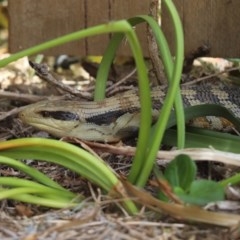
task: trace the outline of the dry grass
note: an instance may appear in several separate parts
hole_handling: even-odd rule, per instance
[[[108,203],[104,204],[104,201],[100,202],[90,200],[83,203],[76,209],[65,209],[54,211],[49,210],[46,213],[27,218],[27,217],[12,216],[8,213],[2,210],[0,224],[0,239],[23,239],[27,240],[38,239],[52,239],[64,240],[71,239],[117,239],[145,239],[161,239],[165,240],[170,239],[227,239],[234,239],[234,236],[229,229],[210,226],[203,226],[184,223],[172,219],[163,215],[157,214],[153,212],[146,212],[143,208],[139,215],[135,216],[128,216],[121,212],[116,206],[110,210]]]

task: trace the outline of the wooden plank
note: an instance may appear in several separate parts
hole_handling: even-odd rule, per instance
[[[211,22],[211,10],[209,7],[209,0],[202,0],[200,1],[195,1],[195,2],[194,6],[191,1],[184,1],[184,22],[183,22],[185,37],[185,47],[186,51],[185,52],[187,53],[195,49],[204,44],[209,44],[209,31],[208,27]]]
[[[220,55],[226,57],[238,57],[239,59],[240,53],[240,46],[239,42],[240,38],[240,26],[239,22],[240,18],[239,19],[240,1],[238,0],[219,0],[217,1],[211,0],[211,14],[212,24],[209,28],[209,40],[212,49],[211,53],[216,56]]]
[[[95,25],[108,22],[110,20],[114,20],[132,17],[138,14],[148,14],[150,0],[141,1],[137,0],[122,1],[118,0],[103,0],[99,1],[89,0],[40,0],[36,1],[28,0],[8,0],[10,21],[9,28],[9,46],[10,52],[15,52],[64,34]],[[190,0],[173,0],[178,10],[182,20],[185,36],[185,53],[194,50],[203,44],[208,44],[211,48],[211,56],[228,57],[239,57],[240,53],[240,46],[239,42],[240,36],[240,24],[238,24],[240,4],[240,0],[200,0],[196,1]],[[62,53],[78,55],[98,55],[103,53],[108,41],[108,35],[73,42],[46,52],[49,54],[62,54]],[[162,26],[170,43],[171,49],[174,50],[173,27],[165,8],[163,8],[162,15]],[[146,57],[148,52],[145,27],[141,26],[136,29]],[[123,41],[120,54],[123,55],[129,55],[129,48]]]
[[[86,14],[85,16],[86,26],[90,27],[93,26],[101,24],[108,23],[110,19],[109,4],[109,0],[103,0],[99,1],[93,0],[87,0],[86,3]],[[105,35],[91,37],[86,39],[86,52],[90,55],[102,55],[104,52],[109,41],[109,34],[105,34]]]
[[[101,0],[102,1],[86,0],[50,0],[40,0],[36,1],[26,0],[9,0],[10,26],[10,33],[9,48],[10,52],[16,52],[55,37],[84,28],[102,23],[106,23],[110,20],[116,20],[131,17],[137,14],[148,14],[148,7],[150,0],[146,1],[133,0],[127,1]],[[108,42],[109,35],[94,37],[71,43],[47,51],[47,55],[67,53],[65,54],[92,55],[96,55],[103,54],[104,51]],[[141,33],[140,41],[143,41],[143,48],[147,49],[146,37],[142,27],[136,30]],[[127,48],[123,48],[121,52],[122,55],[129,55],[129,52]]]
[[[240,53],[239,36],[240,38],[240,24],[238,24],[240,4],[240,1],[236,0],[229,1],[225,0],[200,0],[196,1],[188,0],[173,0],[178,10],[181,17],[184,30],[185,40],[185,54],[196,49],[205,43],[211,47],[210,55],[217,57],[239,57]],[[165,8],[163,8],[162,26],[168,40],[169,40],[172,51],[174,50],[174,41],[172,27],[168,14]]]
[[[126,19],[137,15],[141,15],[143,14],[148,15],[149,11],[149,8],[150,0],[140,1],[129,0],[127,1],[120,1],[110,0],[111,15],[111,19],[113,20],[120,19]],[[136,32],[143,50],[145,56],[148,56],[148,50],[146,32],[146,27],[145,23],[140,25],[136,26]],[[119,51],[121,55],[128,55],[132,52],[131,51],[126,41],[123,41]]]
[[[84,0],[43,0],[34,1],[30,0],[9,0],[9,8],[10,26],[9,31],[10,35],[9,42],[9,48],[10,52],[15,52],[35,45],[65,34],[85,28],[84,27],[84,15],[78,13],[84,12]],[[74,41],[76,42],[69,43],[46,52],[50,55],[67,53],[70,54],[76,54],[76,48],[79,54],[85,55],[85,41]]]

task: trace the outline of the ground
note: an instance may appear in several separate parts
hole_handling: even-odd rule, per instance
[[[129,216],[121,207],[118,203],[112,200],[96,186],[86,181],[69,170],[63,168],[52,164],[28,160],[28,164],[37,168],[65,187],[77,193],[83,193],[86,198],[79,206],[73,209],[67,209],[55,210],[9,200],[1,200],[0,239],[104,239],[220,239],[233,239],[238,237],[234,229],[232,229],[203,224],[196,223],[174,218],[162,213],[142,207],[141,211],[135,216]],[[1,141],[5,141],[9,139],[35,136],[53,138],[53,136],[25,125],[18,119],[17,114],[21,107],[27,104],[47,98],[51,95],[61,96],[65,94],[64,90],[59,90],[36,77],[29,66],[27,58],[23,58],[17,62],[0,70],[1,97],[0,108],[1,114],[0,137]],[[95,72],[95,68],[85,63],[83,71],[79,63],[72,65],[70,70],[56,70],[61,76],[67,79],[64,83],[78,89],[84,90],[91,95],[93,91],[94,82],[94,78],[89,76],[85,71],[86,69],[94,76]],[[116,84],[115,79],[122,79],[134,70],[134,66],[131,61],[111,70],[109,85],[109,95],[115,94],[115,92],[133,88],[136,84],[136,77],[134,73],[130,76],[128,76],[124,83],[112,89],[112,85]],[[99,154],[116,171],[122,175],[127,175],[132,156],[125,156],[121,154],[114,155],[103,149]],[[7,166],[1,165],[0,170],[1,176],[7,176],[24,177],[21,173]],[[53,66],[53,62],[50,57],[44,59],[49,66]],[[134,146],[135,139],[120,145],[130,144]],[[1,57],[5,57],[4,52],[6,49],[3,45]],[[153,73],[149,72],[154,83]]]

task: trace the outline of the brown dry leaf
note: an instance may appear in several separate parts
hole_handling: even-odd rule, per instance
[[[35,234],[30,234],[28,235],[21,240],[37,240],[38,238],[39,237]]]
[[[235,214],[216,213],[207,211],[195,206],[186,206],[178,204],[164,202],[157,199],[152,196],[148,193],[142,190],[138,189],[128,182],[122,179],[122,183],[123,183],[127,191],[134,197],[138,199],[137,201],[143,205],[145,205],[150,208],[160,212],[164,212],[178,219],[182,219],[187,220],[216,225],[224,227],[234,227],[238,226],[239,228],[240,216]]]
[[[182,204],[182,201],[178,198],[176,194],[174,194],[172,187],[166,179],[162,178],[158,178],[154,181],[150,180],[150,184],[157,187],[170,199],[174,202],[180,204]]]
[[[20,204],[16,205],[15,208],[16,210],[18,215],[23,216],[30,217],[34,215],[34,213],[28,206]]]

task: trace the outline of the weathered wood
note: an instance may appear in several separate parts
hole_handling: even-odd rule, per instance
[[[15,52],[61,35],[99,24],[114,20],[131,17],[140,14],[148,14],[149,4],[150,0],[130,0],[126,1],[116,0],[42,0],[35,1],[29,0],[8,0],[9,4],[10,28],[9,46],[10,52]],[[239,45],[240,33],[239,14],[240,4],[240,0],[173,0],[178,10],[182,20],[185,36],[185,53],[191,51],[203,44],[208,44],[211,48],[211,56],[228,57],[239,57],[240,53],[240,43]],[[76,41],[47,51],[47,54],[60,54],[64,53],[76,55],[101,55],[104,51],[109,39],[108,35],[102,35],[85,39],[80,41]],[[174,49],[174,41],[171,21],[165,8],[162,9],[162,25],[169,41],[172,49]],[[146,57],[148,52],[145,27],[141,26],[136,28]],[[121,48],[120,54],[125,55],[129,55],[129,49],[123,41]]]
[[[143,15],[143,14],[147,15],[149,12],[149,8],[150,0],[146,0],[142,1],[138,0],[134,1],[133,0],[129,1],[117,1],[111,0],[111,19],[115,20],[118,19],[130,18],[137,15]],[[140,24],[142,25],[138,25],[135,29],[145,56],[148,56],[147,38],[146,35],[146,25],[144,24]],[[129,47],[127,43],[125,39],[122,43],[119,52],[124,54],[129,53]]]
[[[199,0],[195,1],[191,0],[173,0],[181,16],[185,37],[185,52],[187,53],[204,44],[210,45],[211,49],[210,55],[220,57],[240,57],[240,43],[239,45],[240,33],[239,14],[240,4],[240,0]],[[163,15],[162,19],[164,32],[165,32],[170,42],[171,48],[174,49],[174,41],[171,21],[165,8],[163,8]]]
[[[87,26],[93,26],[98,25],[102,23],[106,23],[108,22],[110,18],[109,13],[109,1],[107,0],[103,0],[99,1],[95,0],[87,0],[86,3],[85,24]],[[86,53],[89,55],[102,55],[109,41],[109,35],[105,34],[105,35],[96,36],[86,39]]]
[[[9,33],[9,48],[10,52],[15,52],[38,44],[70,32],[76,31],[85,27],[84,22],[85,17],[84,12],[84,1],[78,0],[40,0],[36,1],[28,0],[13,0],[9,2],[9,16],[10,20]],[[49,50],[47,54],[60,54],[65,53],[74,54],[78,51],[84,55],[86,54],[84,41],[77,41]]]
[[[15,52],[61,35],[99,24],[106,23],[112,20],[124,19],[140,14],[147,14],[148,10],[149,0],[144,1],[134,0],[126,1],[104,0],[99,1],[93,0],[50,0],[40,0],[36,1],[26,0],[9,0],[10,32],[9,48],[10,52]],[[64,53],[76,55],[102,55],[108,43],[109,35],[101,35],[92,37],[79,41],[74,42],[46,51],[47,54],[60,54]],[[143,31],[143,27],[140,27],[138,31],[142,33],[140,38],[143,42],[144,52],[147,56],[146,37]],[[130,55],[129,48],[125,46],[125,42],[123,42],[121,50],[121,55]]]

